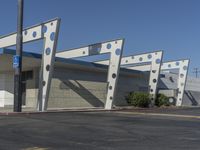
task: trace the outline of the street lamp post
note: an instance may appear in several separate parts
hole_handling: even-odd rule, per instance
[[[22,73],[22,57],[23,41],[23,37],[22,33],[23,31],[23,7],[24,1],[22,0],[18,0],[18,9],[17,26],[17,30],[16,47],[16,54],[13,58],[13,66],[15,70],[14,77],[14,112],[21,112],[22,110],[22,87],[21,83]]]

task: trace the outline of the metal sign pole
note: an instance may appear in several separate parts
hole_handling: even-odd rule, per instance
[[[22,46],[23,38],[22,32],[23,30],[23,4],[24,4],[23,0],[18,0],[18,9],[17,26],[17,30],[16,47],[16,54],[13,58],[13,67],[15,68],[14,81],[14,112],[20,112],[22,111],[21,107],[22,103],[22,92],[21,85],[22,67],[22,52],[23,44]]]

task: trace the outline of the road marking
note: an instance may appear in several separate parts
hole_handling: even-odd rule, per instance
[[[200,116],[186,115],[171,114],[157,113],[152,113],[138,112],[116,112],[114,113],[124,114],[128,114],[141,115],[154,116],[158,116],[173,117],[185,118],[200,119]]]

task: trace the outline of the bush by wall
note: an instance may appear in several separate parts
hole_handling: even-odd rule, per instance
[[[158,94],[156,100],[155,101],[155,105],[159,107],[164,106],[170,106],[169,98],[163,94]]]
[[[131,92],[126,98],[126,99],[128,103],[128,104],[138,107],[149,107],[150,101],[151,103],[150,99],[150,95],[148,93],[142,92]]]

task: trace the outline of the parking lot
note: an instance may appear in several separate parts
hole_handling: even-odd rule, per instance
[[[0,149],[17,150],[51,150],[55,149],[57,150],[61,149],[86,150],[91,150],[95,149],[100,150],[146,150],[195,150],[199,149],[200,125],[200,117],[199,119],[200,109],[196,108],[190,108],[186,109],[167,109],[133,110],[119,111],[105,112],[101,111],[97,112],[67,112],[51,113],[31,114],[9,115],[0,115]]]

